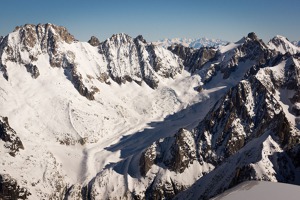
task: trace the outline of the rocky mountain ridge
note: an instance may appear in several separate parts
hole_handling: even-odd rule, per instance
[[[181,62],[177,57],[160,47],[149,45],[140,37],[134,39],[125,34],[120,34],[114,35],[97,46],[99,55],[96,55],[102,60],[98,60],[94,70],[94,74],[82,74],[78,69],[77,65],[82,64],[77,62],[76,53],[71,50],[70,46],[81,45],[66,29],[66,28],[50,24],[42,24],[36,25],[27,24],[27,25],[15,28],[14,32],[5,37],[1,43],[0,51],[1,57],[0,69],[4,77],[8,80],[9,76],[7,69],[7,62],[12,62],[24,65],[33,78],[38,78],[39,74],[39,70],[35,63],[38,62],[39,56],[45,55],[49,56],[49,62],[52,67],[62,67],[66,75],[80,94],[93,101],[95,95],[99,90],[95,85],[96,80],[109,84],[109,79],[120,84],[129,81],[135,81],[141,84],[142,80],[151,87],[156,88],[158,84],[158,77],[160,76],[169,78],[181,73],[183,66]],[[90,82],[93,86],[88,86],[85,82]],[[93,45],[98,44],[99,41],[94,41]]]
[[[244,181],[251,180],[262,180],[300,185],[299,163],[298,158],[300,153],[299,108],[299,87],[300,59],[297,48],[284,37],[276,36],[267,45],[252,32],[237,42],[217,47],[190,48],[182,45],[173,45],[167,49],[147,42],[142,36],[133,38],[125,34],[116,34],[102,43],[94,36],[86,43],[77,41],[65,28],[49,24],[20,26],[12,33],[0,40],[0,62],[1,66],[0,89],[0,151],[2,152],[0,182],[0,197],[4,199],[202,199],[208,199]]]

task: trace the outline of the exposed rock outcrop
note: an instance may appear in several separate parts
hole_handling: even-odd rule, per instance
[[[25,66],[27,70],[27,72],[29,72],[30,73],[32,77],[36,79],[40,74],[38,69],[36,65],[30,64],[25,64]]]
[[[4,147],[8,149],[11,156],[16,156],[17,153],[20,149],[24,149],[24,147],[21,140],[20,139],[17,135],[17,134],[10,126],[8,122],[8,118],[6,117],[0,117],[0,139],[5,142]]]
[[[193,73],[197,70],[201,69],[204,65],[205,64],[210,61],[213,61],[217,55],[217,49],[212,47],[203,47],[199,49],[195,49],[181,45],[173,45],[169,47],[168,48],[168,49],[177,55],[182,59],[184,60],[184,66],[188,68],[188,70],[192,72]]]
[[[5,200],[17,200],[21,199],[23,200],[28,199],[28,198],[31,194],[27,189],[19,186],[16,180],[10,177],[10,175],[6,174],[0,174],[0,199]]]
[[[95,46],[99,46],[100,44],[100,42],[98,38],[94,36],[92,36],[88,42],[90,45]]]

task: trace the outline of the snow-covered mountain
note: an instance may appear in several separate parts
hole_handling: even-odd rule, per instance
[[[51,24],[23,25],[0,40],[0,150],[1,154],[0,177],[0,198],[5,199],[148,199],[208,199],[244,181],[253,180],[263,180],[289,183],[300,185],[299,163],[300,149],[299,112],[300,70],[300,58],[296,47],[283,37],[275,37],[267,45],[252,32],[238,42],[216,47],[205,47],[198,49],[173,44],[167,49],[152,43],[148,43],[140,36],[133,38],[125,34],[117,34],[102,42],[93,36],[88,42],[79,42],[65,28]]]
[[[269,41],[268,45],[270,49],[274,49],[284,54],[288,52],[292,54],[295,54],[300,52],[300,48],[299,47],[292,43],[286,38],[282,36],[276,35],[273,39]]]
[[[168,38],[153,42],[153,44],[167,48],[172,45],[176,44],[180,44],[186,47],[190,47],[198,49],[202,47],[215,47],[223,45],[225,45],[229,42],[218,39],[210,39],[203,37],[204,38],[194,39],[180,38],[176,38],[168,39]]]
[[[255,34],[251,34],[236,43],[232,43],[218,49],[215,57],[198,67],[195,73],[199,74],[203,82],[201,94],[207,93],[207,99],[201,101],[197,107],[203,106],[199,115],[204,116],[196,127],[191,129],[190,123],[184,126],[173,136],[158,140],[140,153],[127,153],[132,147],[124,147],[129,141],[120,141],[120,147],[126,154],[125,159],[111,166],[98,174],[90,186],[90,193],[97,198],[103,197],[108,198],[124,198],[120,193],[133,198],[159,199],[163,198],[172,199],[175,195],[179,199],[207,199],[226,189],[246,180],[264,180],[297,183],[299,175],[295,169],[299,167],[295,158],[299,151],[299,132],[295,120],[297,114],[290,111],[285,107],[288,102],[281,100],[279,93],[289,84],[281,80],[292,80],[294,86],[292,94],[296,94],[298,81],[293,77],[297,76],[298,58],[290,55],[287,59],[279,53],[268,48]],[[269,85],[265,84],[260,74],[267,70],[269,65],[276,72],[281,67],[290,73],[282,73],[282,77],[280,82],[270,81]],[[112,185],[113,180],[118,180],[124,186],[111,188],[107,194],[107,185]],[[207,113],[204,106],[212,108]],[[296,62],[296,64],[286,61],[286,59]],[[290,97],[296,99],[296,95]]]

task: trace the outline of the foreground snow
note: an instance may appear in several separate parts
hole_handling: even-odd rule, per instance
[[[300,195],[300,186],[292,185],[288,184],[268,182],[258,181],[248,181],[243,183],[242,183],[235,187],[231,189],[230,189],[214,198],[210,199],[213,200],[251,200],[256,199],[263,200],[281,200],[285,199],[292,200],[298,200]]]

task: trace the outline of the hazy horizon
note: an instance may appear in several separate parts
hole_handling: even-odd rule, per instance
[[[154,41],[167,38],[200,38],[204,37],[212,39],[220,39],[234,42],[245,36],[250,32],[255,32],[263,41],[268,41],[276,35],[282,35],[286,37],[291,41],[300,40],[300,28],[297,24],[300,17],[298,10],[300,2],[294,0],[282,1],[278,0],[262,2],[258,0],[247,1],[243,0],[234,0],[225,3],[221,0],[203,1],[188,0],[186,1],[151,1],[151,2],[132,0],[101,1],[93,1],[85,2],[77,0],[75,1],[60,1],[56,0],[48,2],[33,0],[22,1],[13,0],[0,3],[4,9],[0,13],[0,35],[4,36],[13,31],[14,27],[27,24],[50,23],[66,27],[75,38],[81,41],[86,41],[93,35],[97,37],[102,41],[114,34],[123,32],[133,37],[142,34],[147,41]]]

